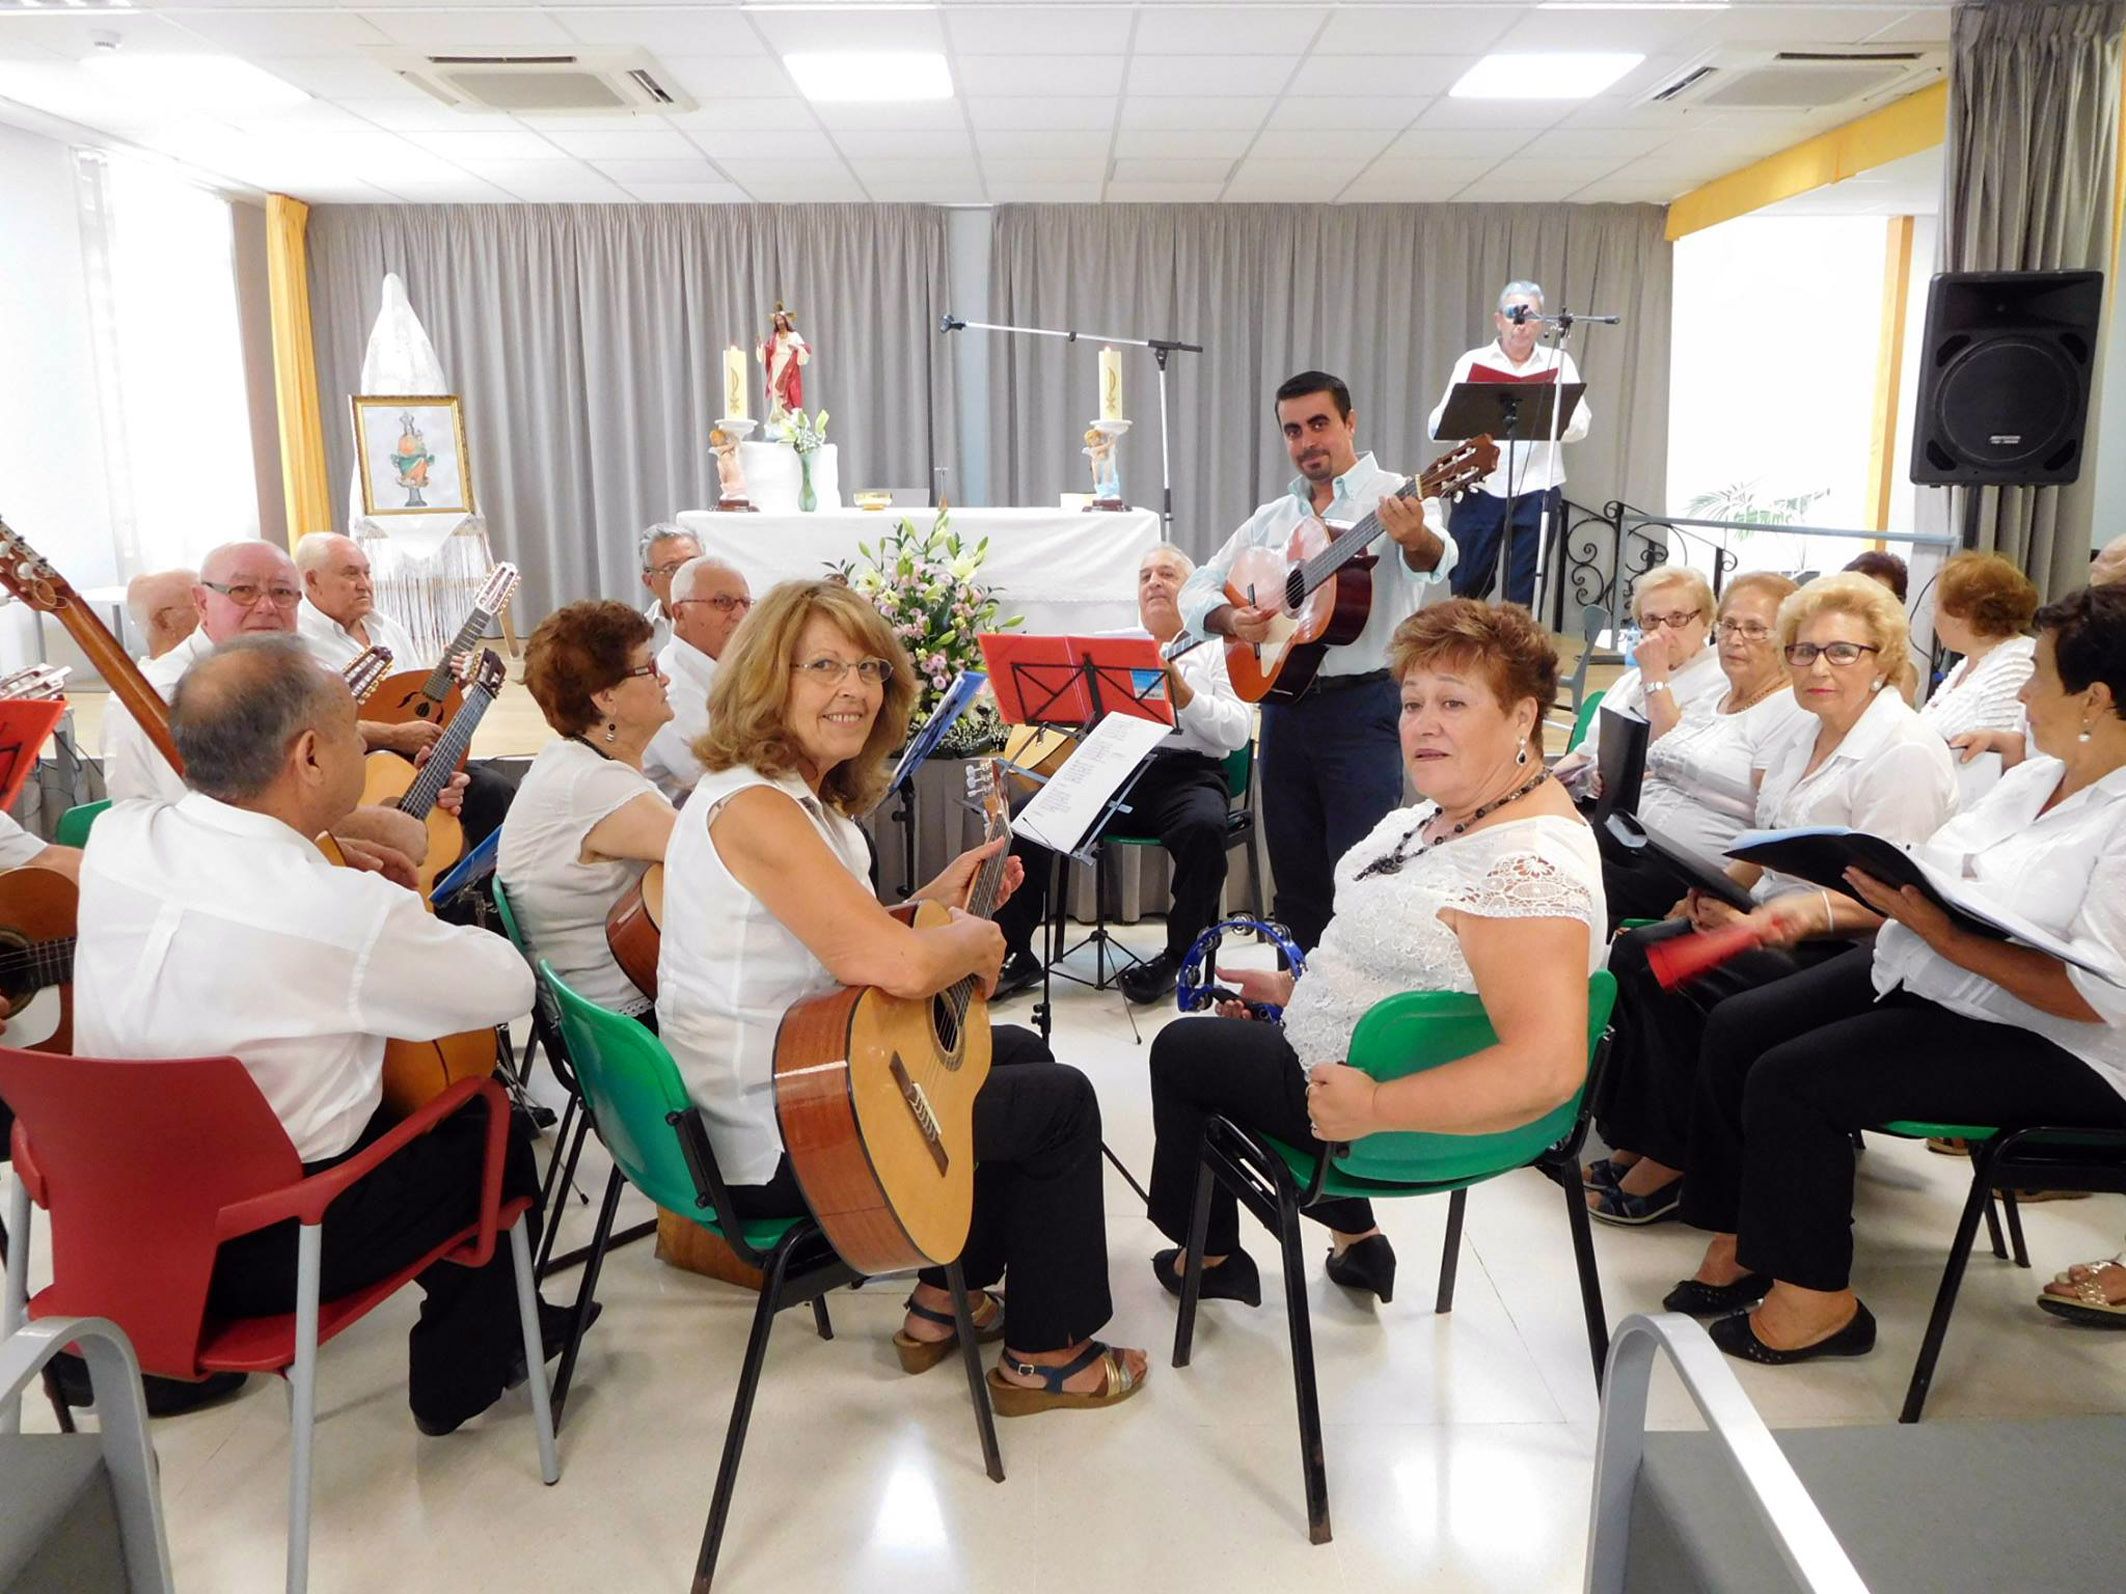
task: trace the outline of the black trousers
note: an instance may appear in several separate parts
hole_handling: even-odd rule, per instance
[[[1186,1245],[1197,1179],[1202,1131],[1211,1115],[1224,1116],[1243,1129],[1260,1131],[1311,1153],[1322,1146],[1309,1129],[1304,1071],[1282,1031],[1273,1025],[1244,1019],[1194,1018],[1168,1025],[1155,1037],[1150,1062],[1155,1143],[1149,1190],[1149,1217],[1175,1243]],[[1214,1184],[1206,1241],[1207,1254],[1227,1254],[1239,1248],[1237,1202],[1231,1193]],[[1305,1215],[1342,1233],[1362,1233],[1375,1226],[1370,1203],[1362,1200],[1328,1200],[1305,1209]]]
[[[487,761],[472,761],[467,764],[468,782],[461,820],[468,852],[500,827],[517,792],[518,777],[503,772],[502,767]]]
[[[1454,503],[1449,514],[1449,526],[1458,548],[1457,562],[1449,580],[1455,596],[1489,598],[1497,584],[1501,537],[1506,535],[1510,500],[1480,491],[1470,493]],[[1556,487],[1542,493],[1529,492],[1511,500],[1511,542],[1507,554],[1505,601],[1533,606],[1544,501],[1548,498],[1553,528],[1557,526],[1562,504],[1562,489]]]
[[[1009,1274],[1008,1345],[1021,1353],[1061,1350],[1092,1336],[1112,1317],[1105,1232],[1099,1104],[1092,1085],[1081,1072],[1057,1063],[1040,1037],[1020,1027],[992,1028],[992,1071],[974,1102],[973,1135],[976,1160],[973,1225],[960,1263],[969,1289],[988,1288]],[[768,1184],[730,1187],[733,1205],[743,1218],[801,1216],[808,1209],[786,1156]],[[922,1270],[922,1282],[945,1289],[944,1268]]]
[[[1636,858],[1628,862],[1618,860],[1605,848],[1602,860],[1602,874],[1611,934],[1627,921],[1638,919],[1663,919],[1684,897],[1688,887],[1669,867],[1649,858]]]
[[[1748,1268],[1806,1288],[1833,1292],[1848,1286],[1852,1258],[1853,1132],[1901,1119],[2022,1127],[2038,1124],[2126,1128],[2126,1100],[2093,1068],[2048,1039],[2017,1026],[1973,1019],[1901,990],[1876,1001],[1870,949],[1859,948],[1773,986],[1724,1002],[1709,1022],[1692,1114],[1692,1162],[1681,1213],[1695,1227],[1738,1234],[1738,1259]]]
[[[1263,705],[1260,740],[1262,820],[1275,886],[1274,916],[1290,929],[1302,949],[1313,949],[1333,913],[1334,865],[1402,801],[1404,775],[1398,736],[1399,690],[1384,674],[1347,685],[1338,677],[1321,678],[1299,701]]]
[[[1130,793],[1128,813],[1118,813],[1107,829],[1109,833],[1156,837],[1172,859],[1172,901],[1167,920],[1167,951],[1178,958],[1217,917],[1226,875],[1229,800],[1223,763],[1199,752],[1155,754]],[[1012,851],[1025,864],[1026,880],[995,915],[1012,954],[1031,953],[1033,935],[1046,918],[1052,851],[1021,838],[1013,840]]]
[[[483,1108],[462,1110],[397,1152],[333,1203],[322,1222],[320,1299],[329,1302],[397,1272],[477,1219],[487,1117]],[[417,1417],[444,1422],[462,1420],[483,1410],[498,1397],[522,1350],[512,1259],[506,1237],[498,1234],[493,1256],[479,1268],[439,1261],[417,1276],[425,1298],[409,1340],[409,1404]],[[209,1311],[226,1317],[292,1313],[296,1303],[298,1225],[291,1220],[222,1244],[209,1290]],[[537,1198],[539,1185],[528,1125],[513,1111],[507,1140],[502,1199]],[[334,1167],[382,1136],[393,1122],[381,1109],[348,1153],[305,1166],[306,1176]],[[535,1212],[519,1221],[535,1224]],[[527,1235],[536,1250],[535,1227]]]
[[[1648,946],[1692,932],[1687,920],[1674,920],[1628,932],[1612,941],[1608,965],[1619,986],[1612,1048],[1601,1082],[1595,1120],[1603,1142],[1613,1148],[1640,1153],[1672,1168],[1690,1169],[1691,1105],[1708,1014],[1727,999],[1782,979],[1843,952],[1850,942],[1803,942],[1791,951],[1763,949],[1747,952],[1672,991],[1664,991],[1652,974],[1646,955]]]

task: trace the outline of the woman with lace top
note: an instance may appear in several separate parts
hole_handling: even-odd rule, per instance
[[[1202,1129],[1212,1114],[1310,1151],[1388,1129],[1480,1133],[1510,1129],[1551,1111],[1580,1088],[1586,1069],[1587,977],[1603,965],[1605,913],[1599,859],[1591,834],[1560,784],[1545,774],[1539,739],[1542,713],[1556,695],[1557,654],[1525,609],[1460,599],[1423,609],[1396,630],[1389,665],[1401,687],[1400,738],[1405,765],[1423,801],[1390,814],[1335,866],[1335,912],[1303,974],[1219,969],[1217,975],[1247,1002],[1284,1005],[1284,1027],[1249,1021],[1238,1003],[1214,1017],[1171,1024],[1156,1038],[1150,1063],[1156,1141],[1149,1216],[1176,1245],[1153,1258],[1159,1281],[1178,1295]],[[1456,990],[1481,997],[1499,1041],[1488,1049],[1423,1072],[1383,1083],[1343,1063],[1356,1022],[1381,999],[1410,990]],[[1335,1282],[1391,1299],[1395,1256],[1364,1201],[1336,1200],[1306,1210],[1333,1232],[1327,1272]],[[1259,1304],[1259,1274],[1239,1243],[1234,1198],[1213,1190],[1202,1295]]]

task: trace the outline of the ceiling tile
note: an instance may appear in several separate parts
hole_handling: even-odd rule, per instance
[[[627,191],[585,167],[570,165],[543,172],[527,170],[500,184],[520,200],[529,203],[603,203],[626,202]]]
[[[1575,128],[1556,129],[1537,135],[1519,153],[1523,159],[1592,159],[1609,158],[1619,163],[1645,155],[1667,143],[1676,135],[1660,132]]]
[[[1645,178],[1630,180],[1611,178],[1590,185],[1572,196],[1575,203],[1655,203],[1664,204],[1688,190],[1687,186],[1668,180]]]
[[[1112,181],[1124,183],[1150,182],[1159,183],[1221,183],[1231,174],[1234,162],[1222,159],[1187,158],[1170,160],[1135,157],[1125,157],[1114,161]]]
[[[1459,197],[1467,203],[1561,203],[1577,188],[1586,186],[1581,179],[1561,179],[1546,175],[1523,175],[1505,176],[1494,174],[1473,185]]]
[[[1104,191],[1105,202],[1112,203],[1211,203],[1217,200],[1222,190],[1221,183],[1109,182]]]
[[[1094,159],[1075,158],[1017,159],[984,160],[983,169],[993,187],[999,184],[1032,184],[1066,182],[1101,182],[1107,177],[1107,160],[1103,157]]]
[[[860,202],[866,197],[859,183],[841,162],[745,160],[720,163],[728,175],[756,199],[765,202]]]
[[[1367,160],[1380,153],[1394,137],[1388,130],[1266,130],[1256,137],[1250,157],[1299,160],[1321,158],[1331,165],[1343,159]]]
[[[1684,10],[1539,10],[1529,12],[1490,46],[1492,52],[1628,52],[1648,55],[1688,51],[1718,42],[1720,21],[1730,13],[1708,9],[1695,12]]]
[[[388,179],[390,193],[400,201],[422,204],[449,203],[510,203],[511,195],[500,187],[468,174],[459,173],[444,177],[411,177],[394,174]]]
[[[1445,9],[1412,6],[1375,9],[1346,8],[1333,15],[1315,47],[1318,52],[1359,54],[1399,52],[1484,53],[1517,19],[1522,7],[1512,4],[1487,4]]]
[[[1372,164],[1352,182],[1341,197],[1348,199],[1436,200],[1449,198],[1483,177],[1497,164],[1483,159],[1444,159],[1416,160],[1385,158]]]
[[[474,128],[503,119],[503,113],[479,109],[463,110],[447,106],[424,95],[416,99],[388,100],[348,99],[337,102],[346,110],[373,124],[392,129],[410,131]]]
[[[774,56],[736,60],[720,56],[677,55],[658,55],[658,67],[679,82],[696,101],[784,99],[805,103],[779,62]]]
[[[358,179],[316,182],[295,178],[272,182],[272,190],[310,204],[393,204],[393,196],[373,185]]]
[[[1527,160],[1517,156],[1500,164],[1484,182],[1487,189],[1494,180],[1503,185],[1533,184],[1547,187],[1560,195],[1610,175],[1627,163],[1619,160],[1599,159],[1561,159]]]
[[[1364,169],[1361,161],[1262,160],[1250,158],[1234,172],[1222,196],[1228,200],[1328,203]]]
[[[1272,55],[1295,58],[1308,49],[1328,11],[1322,7],[1207,7],[1161,4],[1140,10],[1133,45],[1136,55],[1196,55],[1210,40],[1225,54]]]
[[[661,114],[669,124],[691,131],[700,128],[753,128],[807,124],[810,107],[802,98],[791,95],[780,98],[711,99],[703,101],[693,111],[668,110]]]
[[[592,124],[570,129],[555,127],[543,129],[539,135],[563,151],[580,157],[613,159],[692,158],[697,152],[683,133],[664,125],[611,127]]]
[[[1272,129],[1297,131],[1311,128],[1400,130],[1414,120],[1431,101],[1427,98],[1364,96],[1295,96],[1280,99],[1267,124]]]
[[[1060,97],[1052,99],[971,97],[966,101],[969,120],[978,131],[1098,130],[1112,127],[1116,121],[1118,101],[1114,97],[1098,98]]]
[[[1078,131],[1004,132],[976,132],[975,147],[984,159],[1106,158],[1112,133],[1105,130]]]
[[[1735,8],[1708,20],[1708,34],[1728,43],[1781,45],[1858,44],[1903,21],[1911,8],[1907,6],[1871,7],[1792,4]]]
[[[1260,126],[1276,101],[1267,97],[1239,98],[1170,98],[1133,96],[1123,102],[1120,123],[1122,127],[1203,130],[1253,129]]]
[[[351,52],[340,56],[286,57],[250,57],[255,65],[312,94],[334,99],[391,99],[437,103],[430,94],[381,62]]]
[[[988,196],[980,178],[972,176],[956,176],[948,178],[934,177],[908,181],[876,179],[865,179],[864,189],[870,200],[876,203],[939,205],[979,205],[987,202]]]
[[[1865,42],[1871,45],[1896,44],[1947,44],[1950,38],[1952,8],[1945,5],[1930,9],[1909,11],[1904,17],[1869,35]]]
[[[964,10],[952,8],[945,13],[946,29],[952,48],[959,54],[1078,54],[1088,47],[1088,33],[1099,31],[1083,9],[1055,6],[1025,6],[1007,10],[987,8]],[[1118,28],[1126,26],[1126,18],[1116,18],[1110,24]]]
[[[1739,113],[1668,104],[1652,104],[1600,97],[1584,103],[1567,114],[1557,125],[1561,127],[1577,127],[1675,131],[1733,125]]]
[[[564,46],[577,42],[551,17],[531,10],[490,11],[423,10],[368,13],[369,20],[392,41],[430,53],[500,53],[535,47]]]
[[[451,160],[484,162],[566,160],[570,158],[567,152],[541,135],[516,127],[437,130],[417,134],[422,145]]]
[[[717,174],[706,158],[698,156],[691,160],[647,159],[594,159],[590,163],[599,173],[630,189],[640,184],[685,184],[718,181]]]
[[[967,114],[960,100],[891,102],[809,105],[810,114],[831,131],[908,130],[965,130]],[[800,101],[800,116],[806,106]]]
[[[777,53],[833,51],[941,51],[945,46],[944,29],[936,10],[891,8],[834,10],[805,8],[782,12],[755,7],[732,21],[741,25],[748,19]]]
[[[182,18],[185,29],[215,44],[246,55],[301,55],[326,54],[343,49],[388,46],[392,38],[363,17],[349,13],[310,11],[297,13],[244,12],[228,13],[198,12]]]
[[[635,183],[626,185],[630,194],[638,201],[646,203],[743,203],[749,200],[745,190],[733,184],[716,182],[673,184],[653,184]]]
[[[117,34],[124,50],[134,53],[201,53],[201,39],[177,23],[150,14],[100,11],[92,13],[73,12],[10,13],[0,20],[0,32],[71,60],[86,58],[95,48],[98,35]]]
[[[1000,182],[993,175],[987,185],[990,198],[994,203],[1052,203],[1091,204],[1100,202],[1103,184],[1096,182]]]
[[[770,160],[837,160],[840,154],[834,141],[826,133],[814,128],[718,129],[687,129],[687,136],[701,151],[720,160],[725,156]]]
[[[1057,89],[1058,65],[1052,56],[961,56],[955,63],[956,89],[967,96],[1043,94]],[[1125,63],[1121,56],[1080,56],[1067,69],[1067,86],[1074,96],[1112,95],[1121,90]]]
[[[1444,93],[1474,65],[1477,57],[1441,56],[1326,56],[1317,54],[1304,61],[1292,81],[1290,92],[1296,95],[1353,95],[1419,99]]]
[[[1536,136],[1525,130],[1453,130],[1413,129],[1399,136],[1389,151],[1391,158],[1454,159],[1497,161],[1508,157]]]
[[[963,130],[918,130],[914,131],[870,130],[850,132],[836,137],[833,141],[844,155],[852,159],[885,160],[928,160],[943,163],[972,160],[975,148],[968,134]]]
[[[1291,61],[1283,57],[1226,55],[1189,57],[1173,56],[1147,57],[1140,55],[1131,60],[1126,91],[1133,96],[1195,96],[1274,95],[1281,91],[1294,72]]]
[[[1122,129],[1116,137],[1115,153],[1119,155],[1161,158],[1209,157],[1237,158],[1245,153],[1257,135],[1250,130],[1222,130]]]
[[[548,8],[545,12],[573,38],[587,44],[611,47],[638,47],[656,52],[731,60],[767,57],[771,51],[741,15],[728,11],[688,8],[634,9],[602,8],[581,10]]]
[[[1472,129],[1493,128],[1539,130],[1555,124],[1569,108],[1569,102],[1462,99],[1443,96],[1433,101],[1418,117],[1414,125],[1421,127]]]

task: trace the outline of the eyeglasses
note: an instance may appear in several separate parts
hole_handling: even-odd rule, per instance
[[[1700,618],[1702,611],[1697,609],[1678,611],[1666,614],[1649,614],[1642,617],[1642,627],[1649,631],[1667,628],[1679,630],[1690,623]]]
[[[1849,666],[1859,661],[1863,655],[1882,651],[1878,646],[1842,641],[1838,641],[1824,645],[1801,643],[1791,644],[1784,649],[1785,658],[1790,665],[1800,668],[1812,666],[1820,655],[1835,666]]]
[[[267,599],[277,607],[284,609],[296,607],[302,599],[301,589],[290,586],[263,587],[249,583],[222,583],[203,581],[202,585],[224,596],[240,607],[248,609]]]
[[[658,664],[654,661],[644,665],[623,671],[620,678],[621,682],[638,677],[653,677],[660,673]]]
[[[894,668],[888,660],[872,657],[854,661],[847,661],[824,656],[793,665],[792,672],[800,672],[820,686],[839,686],[852,670],[868,685],[881,686],[891,678]]]
[[[672,605],[675,609],[691,603],[704,603],[716,608],[721,614],[729,614],[735,611],[742,614],[753,606],[754,600],[750,597],[737,597],[720,594],[705,598],[690,598],[677,601]]]
[[[1770,636],[1771,628],[1759,622],[1728,619],[1719,621],[1715,629],[1722,638],[1729,638],[1739,636],[1750,642],[1762,642]]]
[[[697,555],[691,555],[686,558],[649,567],[649,573],[658,577],[669,580],[674,575]]]

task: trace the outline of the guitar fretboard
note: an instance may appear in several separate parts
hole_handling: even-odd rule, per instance
[[[432,747],[428,760],[396,807],[415,818],[425,820],[442,791],[457,772],[458,765],[468,751],[479,722],[494,698],[494,690],[483,685],[474,687]]]
[[[0,948],[0,986],[38,990],[72,983],[77,938],[69,936]]]
[[[437,663],[421,687],[422,695],[439,704],[447,697],[452,683],[452,667],[455,660],[470,652],[486,635],[494,616],[489,611],[478,607],[472,610],[465,623],[443,651]]]

